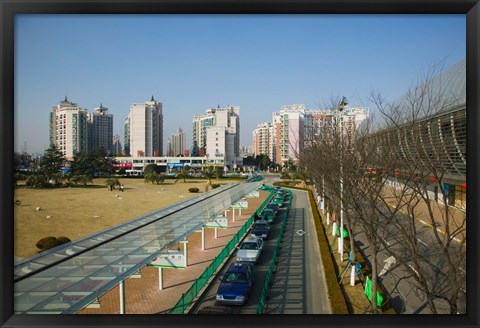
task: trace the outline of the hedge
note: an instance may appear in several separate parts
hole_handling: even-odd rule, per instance
[[[345,295],[337,282],[339,273],[334,263],[335,263],[327,238],[327,233],[321,221],[312,192],[311,190],[307,190],[309,195],[316,230],[323,264],[325,272],[326,279],[332,310],[332,314],[347,314],[349,313]],[[297,189],[305,190],[302,187]]]

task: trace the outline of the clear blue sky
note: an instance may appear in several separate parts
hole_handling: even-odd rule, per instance
[[[163,104],[165,144],[169,136],[180,127],[187,133],[187,147],[191,146],[191,128],[193,115],[204,113],[207,108],[237,104],[241,109],[241,145],[250,146],[252,130],[261,122],[271,122],[271,114],[284,105],[304,103],[308,109],[323,107],[333,97],[346,96],[351,106],[367,106],[375,110],[368,100],[370,91],[380,92],[389,102],[399,98],[414,83],[420,80],[429,65],[443,61],[446,67],[466,58],[465,15],[211,15],[20,15],[15,19],[15,149],[20,151],[26,141],[28,152],[43,152],[49,145],[49,111],[68,94],[68,99],[91,111],[101,103],[114,115],[114,133],[121,136],[123,147],[123,124],[132,103],[148,101],[152,95]]]

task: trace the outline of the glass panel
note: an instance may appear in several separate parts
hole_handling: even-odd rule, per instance
[[[26,312],[30,313],[37,312],[47,313],[70,312],[69,308],[77,309],[90,303],[99,290],[111,288],[150,262],[151,257],[176,244],[184,238],[201,227],[205,219],[214,217],[248,193],[258,188],[261,183],[246,183],[234,187],[222,193],[218,190],[212,191],[208,195],[220,194],[215,197],[210,198],[172,215],[159,220],[162,216],[199,201],[206,195],[177,204],[173,206],[140,218],[135,221],[100,233],[82,240],[50,254],[40,255],[32,262],[25,261],[22,265],[15,267],[16,272],[23,272],[40,268],[44,265],[59,260],[59,256],[69,255],[73,257],[51,268],[38,273],[15,284],[15,309],[17,313]],[[155,220],[157,221],[96,247],[98,243]],[[79,251],[84,251],[85,247],[92,248],[79,255],[73,256]],[[24,291],[29,293],[20,293]]]

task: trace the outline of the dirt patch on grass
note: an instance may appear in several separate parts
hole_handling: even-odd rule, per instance
[[[143,179],[119,179],[125,186],[124,193],[117,189],[110,192],[104,184],[105,179],[94,179],[93,184],[85,188],[77,187],[68,188],[34,189],[19,187],[15,190],[15,199],[21,200],[21,204],[14,207],[14,255],[21,258],[25,258],[37,254],[38,250],[35,245],[37,241],[46,236],[64,236],[69,238],[73,241],[129,220],[152,212],[181,201],[198,195],[205,191],[207,186],[207,180],[178,181],[168,180],[159,185],[144,183]],[[200,188],[200,193],[191,193],[187,190],[192,187]]]

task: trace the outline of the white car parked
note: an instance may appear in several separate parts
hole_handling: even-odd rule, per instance
[[[263,248],[263,241],[261,238],[257,238],[252,236],[245,239],[238,248],[238,251],[236,257],[236,262],[244,262],[257,263]]]

